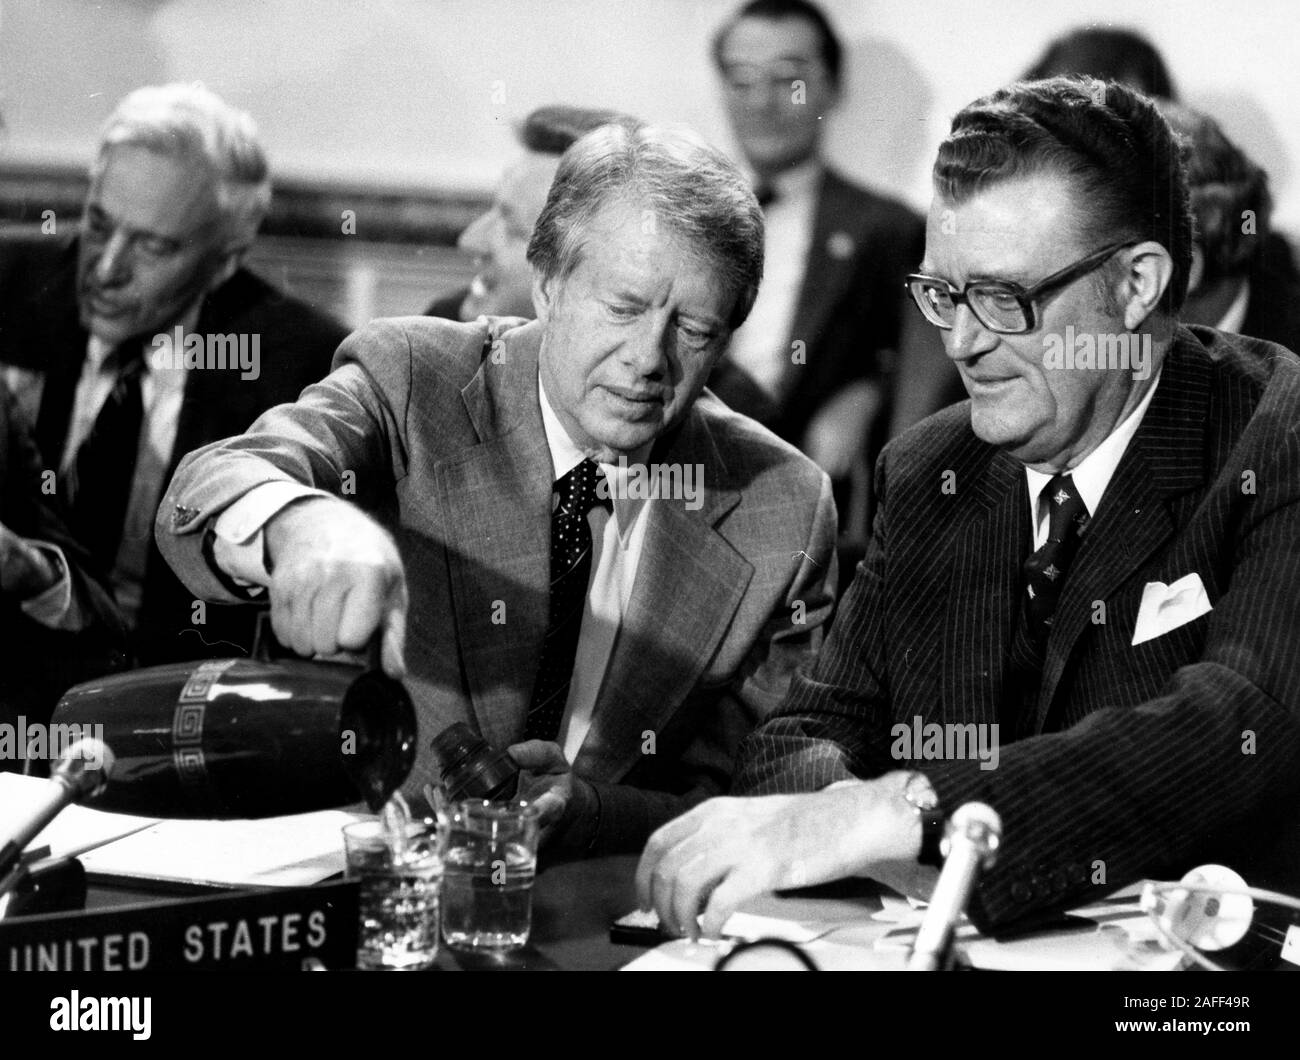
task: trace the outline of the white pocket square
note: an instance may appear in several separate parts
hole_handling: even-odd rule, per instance
[[[1200,576],[1193,572],[1168,585],[1161,582],[1150,582],[1145,585],[1131,645],[1134,646],[1163,635],[1211,611],[1212,607]]]

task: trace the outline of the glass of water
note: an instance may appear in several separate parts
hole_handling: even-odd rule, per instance
[[[539,829],[537,807],[523,800],[500,802],[471,800],[449,806],[442,898],[442,929],[444,941],[454,949],[483,953],[502,953],[525,946],[530,935],[532,887],[535,878]]]
[[[360,881],[359,896],[360,915],[357,967],[372,970],[416,970],[429,967],[436,958],[439,939],[439,899],[443,872],[442,847],[444,836],[434,820],[406,822],[402,828],[391,832],[377,819],[346,824],[343,829],[346,860],[346,879]]]

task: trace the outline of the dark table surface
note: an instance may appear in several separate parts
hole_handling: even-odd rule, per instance
[[[547,867],[537,875],[533,898],[533,924],[531,942],[524,950],[496,958],[453,952],[444,944],[440,948],[436,966],[441,969],[496,970],[616,970],[645,951],[639,947],[613,944],[609,940],[610,924],[636,907],[634,880],[636,856],[598,858]],[[158,884],[148,881],[94,877],[88,889],[87,909],[96,909],[205,894],[223,893],[220,889],[184,885]]]

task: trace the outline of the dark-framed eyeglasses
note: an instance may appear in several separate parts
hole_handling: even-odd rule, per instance
[[[1110,244],[1052,274],[1032,287],[1026,288],[1014,282],[998,280],[974,280],[959,289],[944,279],[923,274],[911,274],[906,278],[905,286],[925,318],[939,328],[949,330],[953,327],[958,305],[965,303],[983,326],[996,333],[1015,334],[1033,331],[1037,320],[1035,302],[1044,296],[1065,286],[1099,267],[1117,251],[1136,245],[1136,239]]]

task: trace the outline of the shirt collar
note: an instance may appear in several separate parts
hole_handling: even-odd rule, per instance
[[[1244,278],[1237,295],[1220,320],[1215,326],[1216,330],[1239,333],[1245,321],[1251,289],[1250,279]]]
[[[1127,448],[1140,425],[1159,385],[1163,364],[1146,394],[1138,405],[1104,440],[1075,467],[1068,471],[1090,515],[1095,515],[1104,492]],[[1031,517],[1037,522],[1039,497],[1053,476],[1025,466],[1028,487]]]
[[[113,349],[112,345],[92,333],[88,337],[86,357],[89,369],[96,374],[100,372],[106,359]]]
[[[573,440],[556,414],[547,394],[539,370],[538,377],[538,392],[544,430],[553,466],[553,482],[559,481],[588,456]],[[620,539],[623,540],[646,501],[628,496],[629,490],[619,488],[632,466],[646,463],[653,445],[652,441],[640,447],[620,463],[598,462],[610,485],[616,524]]]
[[[92,333],[88,337],[86,352],[86,357],[92,372],[97,373],[103,370],[106,360],[115,347]],[[159,328],[155,334],[166,334],[171,337],[176,326],[180,326],[184,335],[195,332],[204,296],[200,296],[177,320],[170,328]],[[152,374],[156,366],[154,359],[150,355],[153,351],[153,335],[140,341],[148,343],[148,348],[144,350],[142,361],[142,370],[145,375]]]
[[[766,181],[760,180],[756,173],[750,172],[750,183],[756,189],[765,184],[776,196],[776,202],[786,202],[813,195],[824,171],[824,166],[819,158],[815,157],[781,172]]]
[[[538,379],[539,401],[541,409],[544,429],[553,467],[553,481],[558,481],[586,458],[586,454],[575,444],[555,413],[547,394],[539,372]]]
[[[771,182],[778,195],[784,198],[794,198],[812,194],[822,174],[822,164],[816,157],[776,175]]]

